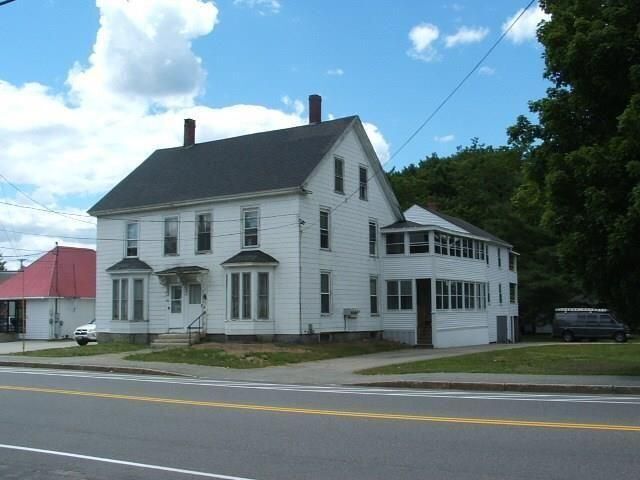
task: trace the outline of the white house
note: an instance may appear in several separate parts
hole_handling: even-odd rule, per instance
[[[358,116],[321,122],[320,96],[311,95],[309,125],[195,144],[195,121],[185,120],[185,143],[181,147],[158,150],[89,210],[97,219],[97,289],[96,314],[100,342],[116,338],[145,343],[162,334],[180,332],[198,326],[210,337],[297,340],[345,336],[384,336],[412,344],[433,342],[434,346],[477,344],[498,340],[495,315],[517,317],[517,304],[490,302],[491,308],[475,302],[467,309],[436,309],[437,280],[468,281],[487,286],[497,291],[499,281],[517,283],[515,273],[470,257],[447,258],[436,252],[435,239],[456,231],[461,238],[473,239],[507,256],[512,247],[481,230],[468,231],[440,215],[414,207],[404,216]],[[428,231],[428,251],[414,254],[410,238],[417,231]],[[401,233],[407,254],[387,253],[390,241]],[[417,317],[424,318],[423,310],[428,312],[433,334],[425,335]],[[432,280],[427,289],[423,280]]]

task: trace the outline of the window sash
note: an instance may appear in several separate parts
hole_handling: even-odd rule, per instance
[[[178,314],[182,313],[182,286],[176,285],[170,287],[170,310],[172,314]]]
[[[344,193],[344,160],[335,156],[334,161],[334,190],[339,193]]]
[[[120,320],[120,280],[116,279],[112,281],[112,316],[113,320]]]
[[[211,227],[212,223],[211,213],[205,213],[197,215],[196,230],[196,236],[197,246],[196,250],[198,253],[211,251],[211,235],[212,231]]]
[[[269,274],[264,272],[258,272],[258,319],[269,319]]]
[[[367,184],[368,178],[367,169],[364,167],[359,167],[359,198],[362,200],[367,200],[368,191],[367,190],[368,185]]]
[[[370,277],[370,313],[373,315],[379,313],[378,304],[378,287],[377,283],[378,283],[377,277]]]
[[[129,315],[128,314],[128,279],[121,279],[120,282],[121,286],[120,291],[120,319],[125,321],[128,320]]]
[[[434,240],[435,246],[434,250],[436,254],[447,255],[449,254],[448,247],[448,236],[439,232],[434,232]]]
[[[322,272],[320,275],[320,286],[321,308],[321,314],[329,314],[331,309],[331,280],[329,272]]]
[[[409,232],[409,254],[424,253],[429,253],[429,235],[428,231],[421,231],[417,232]]]
[[[251,319],[251,273],[244,272],[246,273],[242,273],[242,319]]]
[[[133,284],[133,320],[140,321],[144,319],[144,283],[142,279],[134,279]]]
[[[509,293],[510,303],[513,304],[517,303],[517,285],[514,283],[510,283],[509,286]]]
[[[377,223],[373,221],[369,221],[369,256],[377,256]]]
[[[502,304],[503,304],[502,284],[499,284],[498,287],[499,299],[499,303]]]
[[[459,237],[453,236],[449,236],[449,255],[459,257],[461,257],[462,253],[461,238]]]
[[[177,255],[178,251],[178,238],[179,224],[178,217],[170,217],[164,219],[164,255]]]
[[[410,310],[413,308],[412,289],[412,280],[387,280],[387,310]]]
[[[404,233],[385,233],[386,251],[386,255],[405,254],[405,237]]]
[[[243,218],[242,222],[243,230],[243,247],[255,247],[259,245],[259,238],[258,234],[259,230],[259,212],[257,208],[248,208],[243,210]]]
[[[328,210],[320,210],[319,217],[320,215],[320,248],[329,250],[330,246],[330,216]]]
[[[240,315],[240,273],[231,273],[231,319],[238,319]]]
[[[138,255],[139,224],[136,222],[127,223],[126,230],[126,257],[137,257]]]

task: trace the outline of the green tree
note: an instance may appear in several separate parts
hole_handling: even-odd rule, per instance
[[[575,274],[587,292],[615,310],[628,322],[637,324],[640,301],[637,291],[640,286],[640,250],[637,243],[640,238],[640,2],[616,0],[541,0],[541,5],[552,17],[538,29],[538,37],[544,47],[545,75],[552,83],[545,98],[531,103],[531,110],[539,116],[539,125],[533,125],[521,117],[509,133],[513,144],[522,147],[526,165],[526,179],[517,197],[524,198],[529,192],[528,208],[541,208],[540,222],[559,240],[558,250],[562,264]]]
[[[2,254],[0,252],[0,271],[6,271],[6,263],[3,258]]]

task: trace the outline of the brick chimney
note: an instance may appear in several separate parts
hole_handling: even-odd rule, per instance
[[[321,110],[322,96],[315,94],[309,95],[309,124],[316,124],[321,122]]]
[[[195,144],[195,128],[196,124],[194,119],[184,119],[184,146],[186,147],[191,146]]]

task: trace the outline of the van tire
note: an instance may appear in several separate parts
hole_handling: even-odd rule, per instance
[[[77,341],[78,345],[83,346],[87,345],[89,343],[88,340],[84,339],[79,339],[75,341]]]
[[[619,332],[614,335],[614,340],[619,343],[623,343],[626,342],[627,338],[626,339],[626,334],[622,332]]]
[[[573,342],[575,338],[572,332],[570,331],[565,331],[562,333],[562,337],[563,341],[569,343],[569,342]]]

